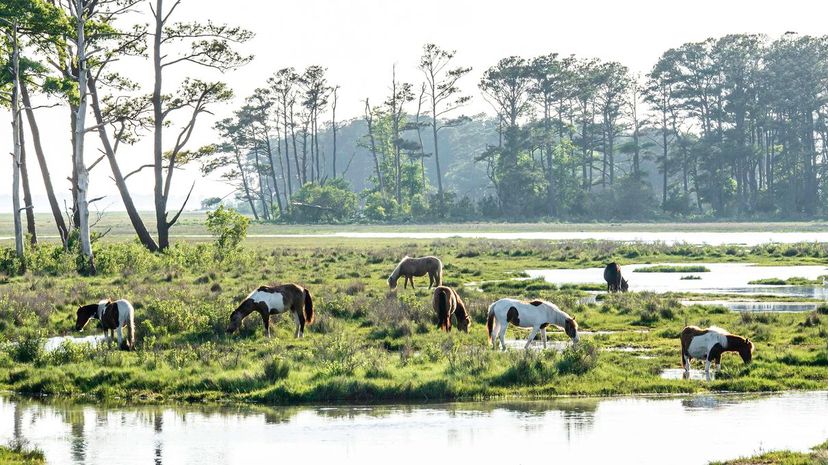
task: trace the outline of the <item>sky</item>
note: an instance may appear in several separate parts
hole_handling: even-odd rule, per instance
[[[176,12],[178,20],[209,20],[245,27],[256,34],[241,50],[256,57],[249,65],[222,75],[193,66],[181,68],[165,79],[165,90],[172,90],[185,76],[225,80],[236,93],[235,103],[214,108],[215,117],[206,117],[197,124],[191,148],[216,141],[212,129],[213,119],[230,116],[235,107],[279,68],[290,66],[300,69],[316,63],[327,68],[329,82],[339,86],[338,120],[360,116],[365,97],[379,103],[388,91],[393,65],[400,80],[416,83],[423,81],[417,65],[423,44],[433,42],[444,48],[457,50],[456,63],[474,69],[460,84],[474,98],[465,113],[491,112],[476,87],[483,70],[509,55],[532,57],[553,52],[618,61],[635,73],[646,74],[664,51],[688,42],[734,33],[762,33],[774,38],[789,31],[814,35],[828,35],[828,2],[797,0],[780,1],[706,0],[683,1],[621,0],[586,0],[561,2],[553,0],[419,0],[415,2],[384,0],[234,0],[230,2],[215,0],[185,0]],[[38,110],[38,119],[53,181],[61,198],[70,199],[68,177],[71,172],[68,108],[62,107]],[[189,208],[197,208],[202,198],[228,195],[233,189],[216,178],[205,178],[196,165],[175,173],[170,209],[181,203],[191,183],[196,182]],[[124,209],[105,161],[91,172],[90,197],[106,196],[94,207],[113,212]],[[119,155],[123,172],[152,161],[151,136],[147,134],[141,142],[122,149]],[[139,210],[153,209],[150,169],[128,180]],[[30,175],[36,211],[48,211],[39,169],[30,148]],[[152,87],[152,63],[137,61],[122,70],[148,90]],[[11,156],[5,160],[9,169],[0,169],[0,212],[11,212]],[[8,154],[12,149],[10,124],[2,124],[0,144]],[[88,134],[86,160],[95,160],[98,152],[97,135]],[[146,3],[139,11],[144,17],[133,21],[150,21]],[[0,110],[0,119],[11,122],[10,112]],[[172,127],[165,137],[170,142],[175,135]]]

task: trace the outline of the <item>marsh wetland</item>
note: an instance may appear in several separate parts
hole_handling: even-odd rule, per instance
[[[46,453],[47,463],[105,463],[109,454],[96,446],[96,439],[112,421],[134,430],[142,452],[133,456],[144,463],[163,445],[163,463],[183,463],[175,457],[199,457],[196,448],[222,459],[198,463],[242,463],[249,454],[297,447],[301,434],[329,433],[320,449],[371,464],[371,452],[381,441],[408,437],[413,448],[436,439],[435,457],[452,455],[452,446],[485,444],[491,435],[506,434],[522,445],[544,435],[567,456],[582,457],[592,440],[613,438],[628,428],[620,417],[656,415],[653,431],[667,431],[666,423],[685,421],[702,429],[732,417],[739,422],[773,417],[775,409],[795,410],[805,433],[779,425],[789,436],[774,434],[772,427],[717,447],[682,456],[683,463],[704,463],[780,448],[804,451],[825,439],[828,378],[828,306],[824,305],[821,276],[828,274],[828,245],[817,243],[742,245],[670,244],[651,242],[506,240],[456,238],[436,239],[291,237],[248,240],[240,250],[220,256],[209,241],[179,241],[164,254],[151,254],[132,242],[109,240],[96,244],[99,274],[93,277],[76,274],[71,256],[46,243],[30,252],[26,274],[18,275],[6,268],[0,282],[0,386],[7,391],[0,414],[25,426],[0,431],[0,443],[19,435]],[[521,350],[528,332],[510,327],[506,352],[493,352],[485,339],[485,314],[489,303],[503,296],[549,300],[577,318],[582,337],[576,346],[560,331],[551,331],[548,350],[537,340],[530,351]],[[303,339],[294,339],[290,317],[272,318],[273,338],[264,338],[259,317],[247,318],[238,335],[225,334],[230,312],[257,285],[297,281],[314,293],[317,321],[307,328]],[[401,256],[437,255],[444,261],[444,283],[459,290],[472,314],[470,333],[438,331],[425,278],[415,279],[418,288],[389,290],[385,279]],[[745,366],[737,355],[726,356],[713,382],[681,378],[678,335],[684,325],[720,326],[756,341],[753,363]],[[73,330],[76,308],[104,297],[129,299],[136,307],[137,341],[134,352],[119,351],[100,343],[92,326],[80,335]],[[615,259],[630,281],[631,293],[605,294],[600,267]],[[223,429],[250,436],[176,445],[184,436],[205,441]],[[688,267],[702,279],[682,280],[686,269],[639,273],[633,269],[656,266]],[[641,456],[639,463],[656,463],[663,451]],[[389,436],[382,440],[371,432],[381,428]],[[783,284],[748,284],[772,278]],[[156,417],[164,420],[161,433],[155,430]]]

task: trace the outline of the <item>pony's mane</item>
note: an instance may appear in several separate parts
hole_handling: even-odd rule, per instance
[[[729,335],[732,334],[728,331],[720,327],[716,326],[710,326],[707,330],[714,332],[724,335]]]
[[[400,272],[402,265],[405,261],[410,259],[411,257],[407,255],[405,255],[400,261],[393,271],[391,275],[391,278],[398,278],[400,274]]]

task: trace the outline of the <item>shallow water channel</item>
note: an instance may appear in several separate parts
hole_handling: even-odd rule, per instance
[[[703,395],[661,398],[629,397],[483,403],[436,404],[413,406],[281,407],[111,407],[48,404],[0,397],[0,442],[21,438],[44,451],[49,464],[107,465],[112,464],[258,464],[300,460],[304,463],[322,463],[335,458],[337,463],[386,464],[390,462],[406,464],[434,460],[438,463],[534,463],[541,459],[560,463],[699,464],[751,454],[763,450],[788,449],[804,451],[828,438],[828,392],[798,392],[772,395]]]
[[[774,278],[784,279],[799,277],[813,280],[828,274],[828,269],[824,266],[757,266],[747,263],[686,263],[684,264],[657,264],[662,265],[694,266],[698,265],[707,267],[710,271],[704,272],[635,272],[636,269],[654,266],[650,264],[636,264],[622,266],[622,274],[628,280],[631,291],[712,293],[721,294],[769,295],[787,296],[828,300],[828,287],[823,286],[753,285],[747,283],[756,280]],[[581,269],[539,269],[525,270],[529,278],[542,278],[548,282],[558,284],[576,284],[603,283],[603,268],[583,268]],[[681,279],[691,275],[699,279]]]

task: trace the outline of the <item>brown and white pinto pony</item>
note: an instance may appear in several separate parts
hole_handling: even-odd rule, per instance
[[[312,296],[308,290],[296,284],[284,284],[272,286],[262,286],[248,295],[231,315],[227,333],[232,333],[238,330],[244,318],[254,311],[259,312],[262,318],[266,336],[270,338],[270,315],[291,311],[296,327],[295,337],[302,338],[304,334],[305,324],[312,324],[314,320],[314,312]]]
[[[731,334],[722,328],[714,327],[703,329],[696,326],[687,326],[682,331],[680,335],[681,344],[682,364],[685,370],[685,378],[689,378],[690,362],[692,358],[705,360],[705,368],[706,380],[710,382],[710,368],[711,362],[715,362],[718,370],[721,363],[721,356],[723,352],[738,352],[745,364],[751,363],[754,344],[747,338]]]
[[[108,340],[110,345],[114,337],[114,332],[117,331],[118,343],[118,347],[123,350],[129,350],[134,349],[135,337],[134,309],[131,303],[126,300],[122,299],[113,302],[109,299],[100,301],[96,304],[92,304],[79,307],[77,311],[77,318],[75,327],[76,331],[82,331],[91,318],[95,318],[99,320],[105,336],[109,332]],[[124,340],[122,329],[125,325],[127,329],[127,338]]]
[[[404,276],[404,288],[406,288],[409,281],[414,289],[413,277],[419,277],[428,274],[429,278],[429,288],[442,285],[442,272],[443,266],[441,261],[436,257],[430,256],[415,258],[405,256],[399,263],[387,280],[391,289],[395,289],[400,276]]]
[[[493,303],[488,309],[487,322],[487,329],[488,339],[493,349],[497,349],[497,343],[499,339],[502,351],[506,351],[505,338],[506,329],[509,323],[522,328],[532,328],[525,349],[529,348],[536,335],[540,332],[545,349],[547,344],[546,331],[547,326],[552,325],[563,329],[573,342],[577,343],[579,340],[577,323],[573,317],[559,309],[556,305],[546,301],[537,300],[529,302],[508,298],[504,298]]]
[[[470,321],[470,317],[464,302],[455,290],[446,286],[439,286],[435,288],[432,301],[433,308],[437,314],[439,328],[449,333],[451,329],[451,316],[456,313],[458,331],[469,332]]]

